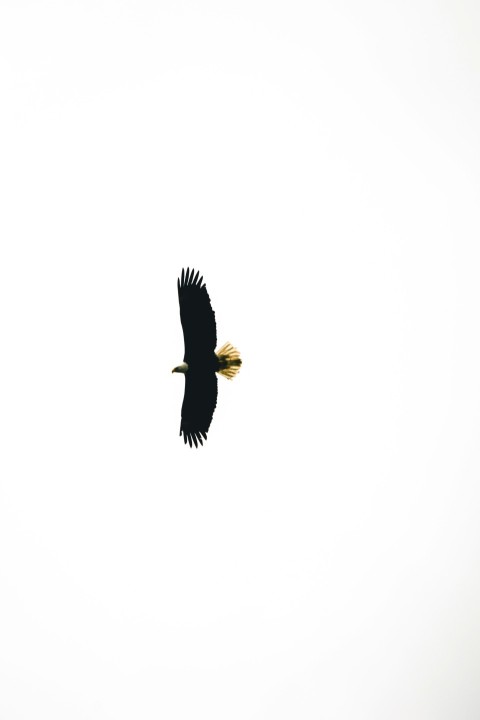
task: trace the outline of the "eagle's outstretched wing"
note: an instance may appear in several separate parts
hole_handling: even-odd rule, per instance
[[[203,445],[203,439],[207,439],[207,434],[216,405],[217,397],[217,378],[215,372],[202,370],[198,371],[190,370],[185,374],[185,392],[182,406],[180,434],[184,436],[184,442],[192,446],[192,440],[197,448],[199,443]]]
[[[187,269],[186,273],[182,268],[181,278],[177,281],[181,321],[183,329],[185,349],[184,361],[188,364],[195,360],[203,361],[202,359],[214,353],[216,345],[216,328],[215,315],[212,309],[205,284],[202,284],[203,277],[198,278],[200,272]]]

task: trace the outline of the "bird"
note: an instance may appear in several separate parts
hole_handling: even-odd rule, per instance
[[[199,277],[199,271],[187,268],[186,272],[182,267],[181,277],[177,280],[180,314],[184,338],[184,362],[173,369],[171,373],[183,373],[185,377],[185,388],[181,414],[180,437],[183,433],[184,443],[197,448],[206,440],[217,401],[217,373],[231,380],[238,372],[242,363],[239,351],[228,342],[215,352],[217,340],[215,316],[203,277]]]

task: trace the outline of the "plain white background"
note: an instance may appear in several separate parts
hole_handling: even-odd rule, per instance
[[[480,401],[479,282],[480,100],[479,5],[472,0],[282,2],[2,1],[0,18],[1,132],[1,242],[0,717],[4,720],[207,719],[476,720],[480,714]],[[219,344],[229,339],[241,349],[245,364],[234,382],[219,380],[219,400],[208,441],[201,450],[189,450],[178,435],[184,380],[170,371],[184,357],[175,278],[189,264],[203,273],[216,313]]]

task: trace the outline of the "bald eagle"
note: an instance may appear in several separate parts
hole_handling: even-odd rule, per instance
[[[198,446],[198,441],[202,446],[210,426],[217,399],[217,372],[230,380],[238,373],[242,362],[239,352],[229,343],[225,343],[216,353],[216,327],[215,316],[203,278],[196,271],[187,269],[186,273],[182,268],[181,278],[177,280],[181,321],[183,329],[185,350],[183,363],[171,371],[185,374],[185,389],[181,415],[180,435],[183,435],[185,444]]]

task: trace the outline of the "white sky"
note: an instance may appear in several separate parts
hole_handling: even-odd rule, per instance
[[[1,144],[0,371],[0,717],[4,720],[206,719],[211,720],[477,720],[480,715],[480,394],[479,287],[480,97],[480,4],[457,0],[289,2],[2,1],[0,12]],[[229,339],[241,349],[245,365],[233,383],[219,379],[219,401],[205,448],[190,451],[178,435],[184,380],[170,371],[184,356],[175,279],[187,264],[203,273],[216,312],[219,344]]]

